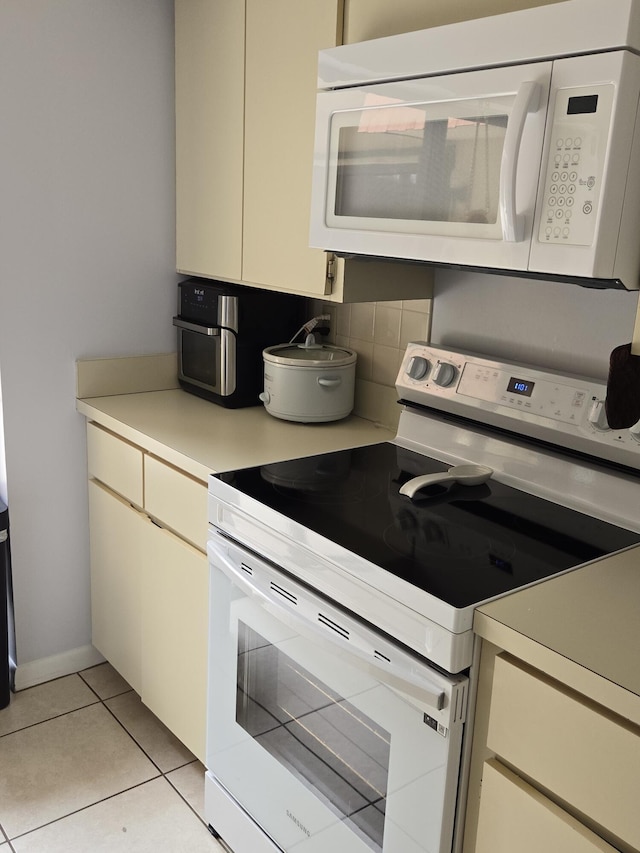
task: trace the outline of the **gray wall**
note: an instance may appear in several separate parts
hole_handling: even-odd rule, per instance
[[[75,358],[165,352],[175,348],[170,318],[175,304],[173,34],[173,2],[169,0],[4,0],[0,5],[0,352],[7,482],[0,489],[9,502],[14,576],[18,661],[20,665],[90,643],[87,497],[84,420],[75,410],[74,367]]]
[[[432,341],[445,346],[466,348],[470,350],[605,380],[608,374],[610,353],[614,347],[631,341],[638,298],[638,291],[595,290],[564,283],[520,279],[486,274],[439,270],[436,275],[432,316]]]

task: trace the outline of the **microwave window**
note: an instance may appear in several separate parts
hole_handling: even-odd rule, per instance
[[[390,734],[304,667],[240,620],[238,626],[238,645],[236,722],[278,761],[286,767],[372,850],[381,853],[383,846],[384,820],[389,768]]]
[[[335,214],[339,216],[426,221],[496,223],[498,214],[500,167],[508,119],[508,114],[475,115],[463,116],[457,115],[429,117],[429,105],[398,105],[373,107],[353,112],[354,119],[340,128],[338,139]]]

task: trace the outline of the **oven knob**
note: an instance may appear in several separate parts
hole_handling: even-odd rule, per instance
[[[606,409],[604,400],[593,398],[592,404],[588,416],[589,423],[594,427],[596,431],[605,432],[610,429],[606,416]]]
[[[434,369],[432,379],[435,384],[441,387],[446,387],[451,385],[456,375],[456,369],[452,364],[438,361]]]
[[[430,366],[429,360],[421,356],[413,356],[410,360],[406,369],[406,373],[411,379],[418,380],[424,378],[428,371]]]

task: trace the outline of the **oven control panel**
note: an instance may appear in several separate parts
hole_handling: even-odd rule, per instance
[[[590,400],[590,389],[577,385],[565,384],[561,381],[539,377],[531,378],[533,373],[519,368],[507,369],[468,362],[464,366],[456,390],[456,394],[517,410],[534,413],[545,418],[562,421],[570,424],[582,420]]]
[[[400,399],[461,416],[530,437],[573,449],[635,468],[640,468],[640,422],[627,430],[611,430],[607,424],[605,406],[606,384],[598,380],[554,371],[516,362],[504,362],[483,355],[436,346],[421,342],[413,342],[408,345],[397,379],[396,388]]]

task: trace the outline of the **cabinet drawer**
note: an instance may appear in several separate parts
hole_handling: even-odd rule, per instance
[[[87,423],[87,432],[88,471],[90,476],[100,481],[135,505],[142,508],[143,502],[143,453],[141,449],[115,436],[93,423]]]
[[[144,461],[145,483],[145,510],[152,516],[202,551],[206,552],[207,528],[207,485],[194,479],[151,456],[146,455]]]
[[[636,849],[640,849],[640,814],[638,810],[638,768],[640,764],[640,733],[637,728],[558,684],[519,666],[506,656],[496,657],[487,742],[490,750],[545,789]]]
[[[565,853],[615,853],[615,849],[539,792],[494,760],[484,764],[477,839],[475,853],[539,853],[543,851],[561,851]]]

